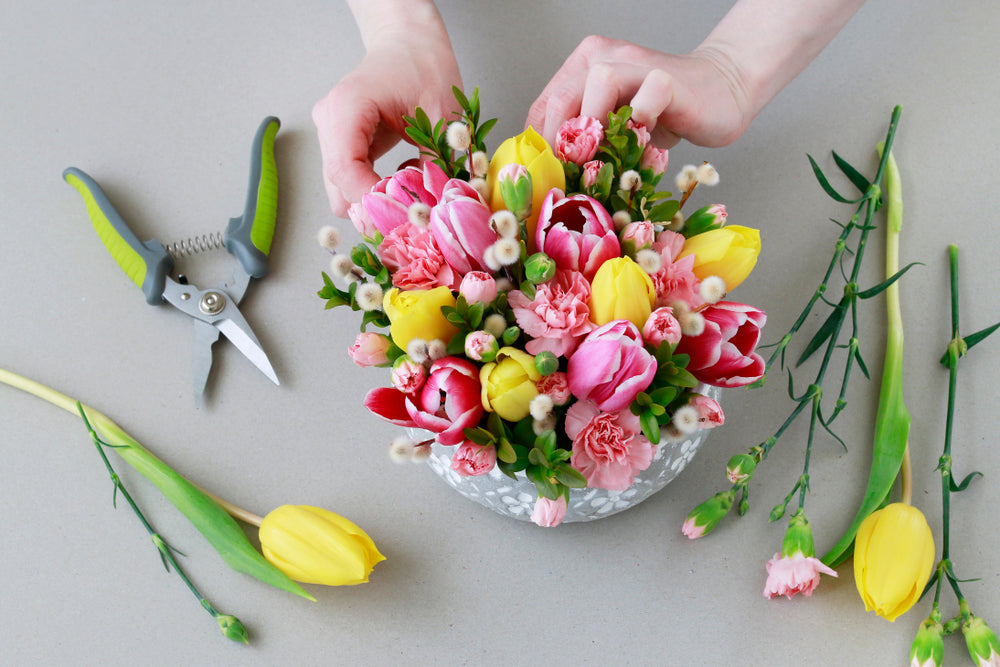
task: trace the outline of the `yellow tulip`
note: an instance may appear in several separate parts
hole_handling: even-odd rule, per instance
[[[259,536],[264,556],[289,577],[300,582],[328,585],[353,585],[367,582],[374,565],[385,559],[365,532],[354,523],[334,513],[318,507],[285,505],[270,512],[259,525]]]
[[[595,275],[591,285],[590,310],[590,319],[599,326],[614,320],[622,319],[629,320],[641,330],[652,311],[656,297],[655,288],[649,275],[631,259],[627,257],[619,257],[605,261],[600,267]]]
[[[759,230],[735,225],[730,225],[693,236],[687,239],[678,259],[692,254],[696,257],[693,272],[700,280],[713,275],[722,278],[726,282],[727,291],[732,291],[749,275],[756,263],[761,247]]]
[[[445,318],[441,311],[442,306],[456,306],[456,300],[450,289],[444,285],[428,290],[409,290],[403,291],[393,288],[387,291],[383,299],[383,308],[390,321],[390,334],[395,344],[405,351],[411,339],[420,338],[428,341],[438,339],[447,343],[459,330]]]
[[[856,585],[868,611],[872,611],[892,622],[913,606],[920,596],[934,566],[935,548],[933,535],[923,514],[915,507],[901,503],[894,503],[869,515],[859,526],[856,538],[854,554],[854,569]]]
[[[524,132],[503,142],[495,152],[491,160],[487,178],[490,194],[489,204],[493,210],[506,209],[500,190],[497,177],[501,169],[508,164],[520,164],[526,167],[531,177],[532,185],[532,211],[526,223],[528,235],[528,254],[535,251],[534,240],[539,210],[546,195],[552,188],[565,189],[565,175],[562,164],[554,154],[547,142],[529,126]]]
[[[512,347],[503,347],[498,351],[495,362],[484,364],[480,371],[481,394],[483,407],[488,411],[494,412],[507,421],[518,421],[528,416],[530,403],[539,394],[536,384],[542,377],[535,365],[534,357],[519,349]]]

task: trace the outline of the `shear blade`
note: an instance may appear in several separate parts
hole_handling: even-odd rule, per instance
[[[196,405],[200,407],[203,401],[204,394],[212,364],[212,345],[218,340],[220,332],[214,325],[198,320],[193,320],[194,334],[193,383]]]
[[[243,326],[231,319],[222,319],[214,322],[214,326],[234,344],[243,354],[249,360],[276,385],[281,385],[265,352],[248,326]]]

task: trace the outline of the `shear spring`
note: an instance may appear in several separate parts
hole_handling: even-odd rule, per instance
[[[176,259],[209,251],[222,248],[225,246],[222,232],[213,232],[215,233],[205,234],[178,241],[170,244],[166,248],[167,252],[172,258]]]

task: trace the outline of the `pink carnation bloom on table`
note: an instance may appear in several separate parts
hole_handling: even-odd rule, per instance
[[[681,234],[667,230],[659,233],[655,241],[652,245],[652,249],[660,254],[662,268],[650,276],[656,292],[656,307],[668,306],[678,301],[683,302],[692,308],[696,308],[703,304],[699,291],[699,281],[693,272],[695,255],[689,255],[679,260],[675,260],[684,247],[685,237]]]
[[[545,198],[539,212],[536,241],[538,248],[553,260],[558,268],[579,271],[590,281],[599,268],[606,260],[620,256],[621,249],[611,216],[599,202],[584,194],[578,194],[567,197],[559,189],[552,189]]]
[[[535,355],[544,350],[550,351],[557,356],[570,356],[575,351],[580,339],[595,327],[589,318],[590,285],[580,272],[557,269],[553,278],[537,286],[534,299],[530,299],[520,290],[510,292],[508,299],[518,325],[531,339],[524,345],[528,353]]]
[[[358,334],[354,344],[348,350],[349,355],[356,364],[363,367],[377,366],[388,362],[387,352],[390,342],[386,336],[371,332],[363,332]]]
[[[463,476],[479,476],[489,473],[496,464],[496,448],[492,445],[481,446],[470,441],[465,441],[458,448],[452,457],[451,464],[451,469]]]
[[[444,186],[438,202],[431,210],[430,229],[447,263],[462,276],[472,271],[482,271],[488,268],[484,260],[485,251],[499,238],[489,223],[492,212],[476,189],[467,182],[459,179],[450,179]]]
[[[599,409],[613,412],[627,408],[639,392],[648,387],[657,371],[657,360],[644,348],[642,337],[635,325],[626,320],[613,320],[589,333],[568,362],[567,372],[570,390],[579,400],[592,400]]]
[[[431,365],[428,377],[419,391],[413,394],[406,394],[393,387],[381,387],[370,390],[364,400],[365,407],[386,420],[401,426],[421,428],[436,433],[436,441],[445,446],[456,445],[464,441],[463,429],[477,425],[484,411],[479,380],[479,367],[469,361],[455,357],[446,357],[436,361]]]
[[[579,116],[565,122],[558,131],[556,137],[556,153],[560,160],[581,165],[593,159],[604,136],[604,131],[602,125],[597,119],[586,116]]]
[[[755,350],[767,318],[764,312],[751,306],[727,301],[721,301],[700,311],[706,324],[704,330],[699,336],[684,336],[675,350],[675,354],[686,354],[691,356],[687,369],[700,381],[710,385],[722,387],[736,387],[751,384],[764,376],[765,361]]]
[[[602,412],[592,401],[582,400],[570,406],[565,419],[565,432],[573,441],[571,463],[587,480],[587,486],[622,491],[632,485],[635,475],[650,466],[655,448],[642,433],[639,418],[627,409],[614,412]]]
[[[542,497],[537,498],[531,516],[531,520],[537,525],[543,527],[553,527],[559,525],[563,520],[565,516],[567,508],[566,497],[561,495],[558,499],[554,500]]]
[[[682,534],[690,539],[697,539],[701,537],[705,534],[706,525],[696,525],[696,517],[688,517],[682,525]]]
[[[436,204],[448,179],[444,171],[432,162],[427,162],[421,167],[410,166],[398,171],[391,176],[383,179],[373,187],[371,192],[364,195],[361,202],[364,210],[363,216],[357,211],[361,225],[375,227],[384,237],[395,228],[408,222],[408,208],[417,201],[432,207]],[[357,228],[360,222],[352,214],[351,218]]]
[[[454,287],[459,278],[446,261],[431,232],[427,229],[405,223],[394,228],[387,234],[377,249],[379,259],[392,275],[392,285],[401,289],[432,289],[439,286]]]
[[[820,582],[820,574],[826,574],[834,577],[838,576],[836,572],[825,565],[817,558],[804,556],[800,551],[791,556],[782,556],[778,553],[766,563],[766,568],[768,576],[763,595],[769,599],[783,594],[790,599],[797,593],[801,593],[806,596],[810,596]]]

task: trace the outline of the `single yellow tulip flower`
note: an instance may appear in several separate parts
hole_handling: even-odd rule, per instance
[[[285,505],[270,512],[259,525],[259,536],[264,556],[289,577],[300,582],[328,585],[353,585],[367,582],[374,565],[385,559],[368,535],[358,526],[344,517],[318,507]]]
[[[749,275],[756,263],[761,247],[759,230],[735,225],[730,225],[693,236],[687,239],[678,259],[692,254],[696,257],[693,272],[700,280],[713,275],[722,278],[726,282],[727,291],[732,291]]]
[[[519,349],[512,347],[503,347],[498,351],[495,361],[483,365],[480,371],[481,394],[483,407],[488,411],[495,412],[503,419],[514,422],[521,420],[528,416],[530,403],[539,393],[536,384],[541,378],[541,373],[537,370],[533,356]]]
[[[528,245],[529,254],[535,251],[534,239],[539,210],[546,195],[553,188],[565,189],[565,175],[562,164],[544,139],[533,128],[528,127],[524,132],[503,142],[496,150],[491,160],[487,177],[490,195],[489,204],[494,211],[506,209],[500,190],[497,177],[501,169],[508,164],[520,164],[526,167],[531,177],[532,187],[532,209],[527,221]]]
[[[411,339],[420,338],[428,341],[438,339],[447,343],[459,330],[447,320],[440,310],[444,306],[456,306],[456,300],[450,289],[444,285],[429,290],[410,290],[402,291],[396,288],[388,289],[383,298],[383,308],[390,321],[390,334],[395,344],[405,351]]]
[[[614,320],[623,319],[632,321],[641,331],[652,311],[656,296],[655,288],[649,275],[631,259],[627,257],[620,257],[607,260],[600,267],[595,275],[591,285],[591,295],[589,304],[591,321],[600,326]]]
[[[857,531],[854,554],[854,569],[856,585],[868,611],[872,611],[892,622],[912,607],[920,596],[934,566],[935,548],[933,535],[923,514],[915,507],[902,503],[894,503],[869,515],[860,525]]]

